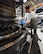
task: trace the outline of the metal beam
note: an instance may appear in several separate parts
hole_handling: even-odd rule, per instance
[[[17,4],[16,7],[20,7],[18,6],[22,5],[22,1],[24,0],[20,0]]]

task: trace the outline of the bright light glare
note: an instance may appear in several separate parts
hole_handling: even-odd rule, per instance
[[[24,4],[27,0],[23,0]]]

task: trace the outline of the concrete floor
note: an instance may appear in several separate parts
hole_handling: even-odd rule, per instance
[[[42,29],[37,29],[37,34],[39,38],[40,40],[41,38],[41,42],[38,40],[39,47],[41,52],[41,54],[43,54],[43,31],[42,34],[40,30]],[[33,48],[36,48],[34,46],[36,45],[34,45]],[[35,53],[30,53],[33,54]],[[29,32],[30,32],[30,31],[29,30]],[[37,49],[38,49],[38,48],[37,47]],[[32,48],[32,50],[33,50],[33,49]],[[38,54],[39,54],[39,53],[38,52]]]
[[[43,31],[42,33],[40,28],[37,29],[37,33],[38,37],[42,40],[40,41],[42,42],[38,41],[39,47],[40,45],[41,54],[43,54]]]
[[[43,54],[43,43],[39,41],[38,42],[40,48],[41,54]]]

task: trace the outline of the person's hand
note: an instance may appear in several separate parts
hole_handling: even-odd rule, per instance
[[[30,22],[27,22],[27,24],[30,24]]]

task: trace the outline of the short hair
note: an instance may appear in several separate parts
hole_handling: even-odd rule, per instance
[[[29,9],[31,7],[29,5],[25,7],[25,9]]]

